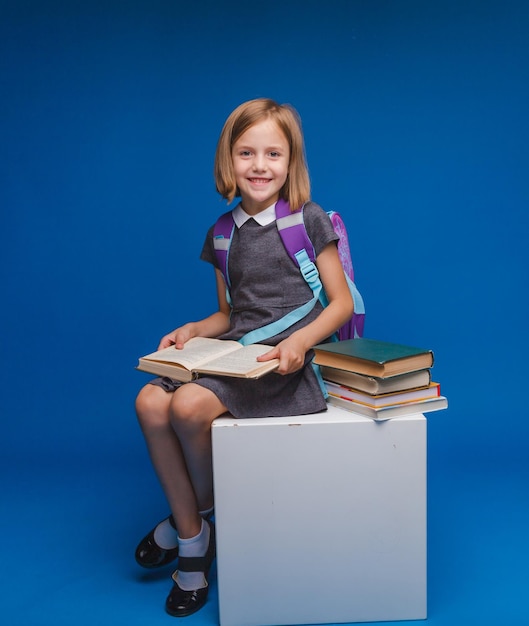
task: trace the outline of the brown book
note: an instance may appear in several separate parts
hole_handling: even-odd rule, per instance
[[[431,381],[431,374],[430,369],[425,369],[384,378],[369,376],[346,370],[338,369],[324,366],[320,366],[320,370],[324,381],[329,381],[347,386],[372,395],[391,393],[419,388],[424,388],[428,387]]]
[[[276,369],[279,364],[279,359],[263,362],[257,362],[257,357],[270,350],[271,346],[260,344],[253,344],[245,346],[236,341],[224,340],[212,338],[195,337],[189,340],[181,350],[171,346],[139,358],[137,369],[142,371],[160,376],[166,376],[179,381],[188,382],[202,375],[210,375],[225,376],[251,379],[260,377]]]
[[[447,398],[443,396],[396,405],[374,408],[341,397],[329,396],[327,402],[330,404],[372,419],[377,421],[381,421],[402,416],[418,414],[446,409],[448,406]]]
[[[379,408],[413,402],[421,401],[441,396],[439,383],[432,382],[429,386],[430,387],[377,395],[372,395],[364,393],[347,386],[328,381],[324,381],[325,387],[329,395],[343,398],[373,408]]]
[[[429,368],[433,365],[433,354],[431,350],[363,338],[355,338],[341,341],[319,344],[314,347],[315,357],[314,362],[319,365],[342,369],[366,375],[383,378],[412,371]]]

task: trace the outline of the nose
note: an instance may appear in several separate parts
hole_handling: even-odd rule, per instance
[[[256,154],[253,161],[253,170],[256,171],[262,171],[266,170],[267,166],[265,156],[260,154]]]

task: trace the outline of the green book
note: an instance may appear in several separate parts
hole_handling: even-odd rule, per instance
[[[314,362],[318,365],[336,368],[369,376],[384,378],[396,375],[433,367],[434,358],[432,350],[364,338],[355,338],[341,341],[319,344],[314,347],[315,357]]]

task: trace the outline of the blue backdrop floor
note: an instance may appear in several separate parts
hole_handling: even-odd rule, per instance
[[[2,473],[2,514],[3,560],[0,584],[2,596],[2,623],[11,626],[101,626],[121,624],[148,626],[175,624],[175,619],[164,614],[164,599],[171,585],[171,566],[159,572],[144,571],[135,564],[133,554],[136,542],[165,511],[163,499],[147,461],[56,460],[45,467],[30,470],[13,464]],[[452,467],[447,471],[445,459],[430,458],[428,493],[428,582],[429,624],[446,626],[456,624],[529,624],[529,610],[525,596],[529,579],[527,463],[512,463],[510,467],[482,470],[478,467]],[[189,625],[218,625],[217,585],[213,569],[209,602],[203,610],[184,620]]]

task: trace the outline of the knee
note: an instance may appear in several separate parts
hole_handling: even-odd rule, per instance
[[[166,428],[170,422],[168,407],[169,403],[166,392],[160,388],[153,385],[147,385],[140,390],[135,402],[136,414],[142,430],[150,430],[160,428]]]
[[[204,404],[201,398],[200,392],[194,393],[196,385],[190,386],[185,385],[176,391],[172,400],[169,413],[171,423],[175,432],[183,434],[206,430],[210,427],[211,421],[206,414]]]

